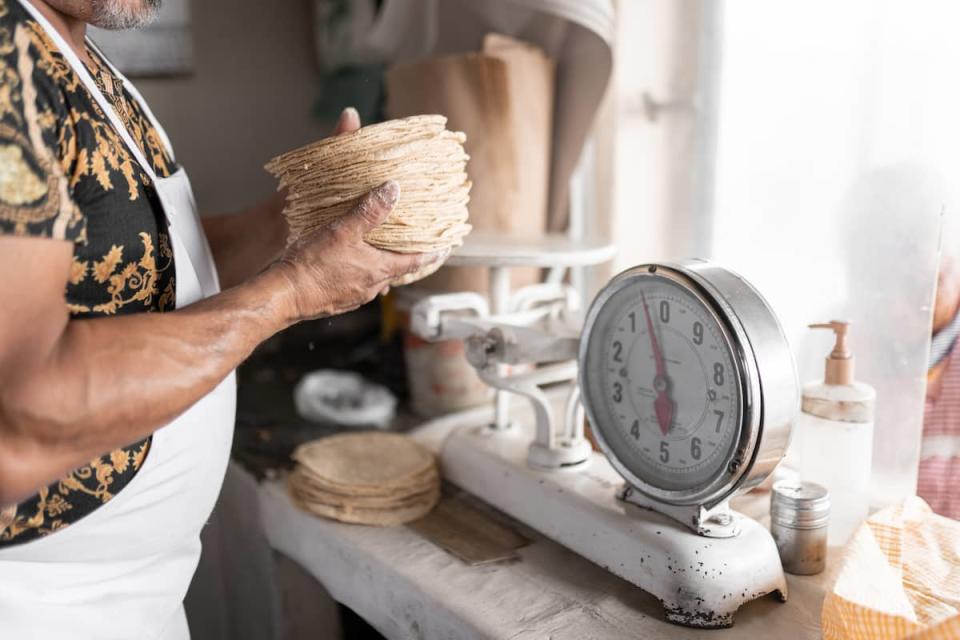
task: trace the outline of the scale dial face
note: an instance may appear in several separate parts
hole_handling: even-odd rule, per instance
[[[660,493],[660,497],[693,493],[729,477],[730,460],[736,456],[742,433],[744,397],[741,363],[723,319],[700,291],[672,273],[654,270],[642,272],[614,286],[610,294],[591,310],[585,351],[581,355],[581,384],[592,427],[612,461],[629,480],[632,475],[640,484]]]

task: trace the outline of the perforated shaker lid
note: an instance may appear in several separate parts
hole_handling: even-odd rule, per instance
[[[771,521],[784,526],[801,529],[806,528],[816,528],[826,525],[829,519],[830,507],[830,498],[828,490],[819,484],[805,481],[785,480],[774,484],[771,496]]]

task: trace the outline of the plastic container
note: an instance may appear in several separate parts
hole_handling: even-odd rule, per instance
[[[854,380],[854,358],[846,343],[849,326],[847,322],[833,321],[829,323],[809,325],[813,328],[832,329],[837,337],[835,347],[826,359],[824,380],[807,383],[803,388],[801,412],[796,422],[788,461],[797,471],[801,480],[819,484],[829,491],[832,508],[829,532],[829,545],[843,545],[868,515],[876,392],[871,386]]]

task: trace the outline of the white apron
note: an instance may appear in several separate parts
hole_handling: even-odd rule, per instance
[[[144,465],[126,487],[109,502],[67,528],[43,538],[0,550],[0,638],[35,639],[68,638],[89,639],[184,639],[190,637],[181,605],[200,556],[199,533],[216,502],[228,460],[235,416],[235,378],[232,372],[218,387],[169,424],[155,432]],[[182,168],[169,178],[158,178],[114,110],[72,48],[29,2],[20,2],[55,43],[154,184],[167,219],[176,267],[176,302],[178,309],[220,291],[214,263],[200,224],[188,178]],[[168,139],[140,95],[116,69],[112,69],[141,106],[173,156]]]

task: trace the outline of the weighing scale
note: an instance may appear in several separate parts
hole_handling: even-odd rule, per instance
[[[460,487],[659,598],[669,622],[701,628],[729,627],[740,605],[773,592],[785,602],[788,590],[776,546],[766,528],[728,507],[731,498],[761,484],[783,457],[799,402],[799,386],[791,351],[776,316],[760,294],[740,276],[716,264],[695,260],[640,265],[615,276],[592,301],[581,331],[574,317],[580,303],[575,291],[554,274],[546,282],[510,293],[508,269],[516,266],[562,268],[601,263],[613,257],[611,247],[553,237],[527,242],[475,235],[450,259],[450,264],[490,267],[492,311],[486,297],[472,292],[432,295],[411,309],[412,331],[427,340],[464,339],[467,358],[483,381],[498,390],[493,423],[445,422],[451,426],[437,447],[444,476]],[[524,396],[532,403],[532,419],[511,420],[509,394]],[[602,455],[584,436],[584,410]]]

